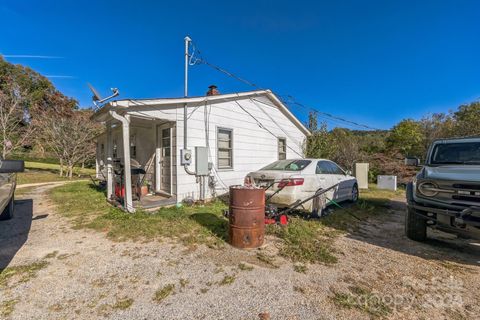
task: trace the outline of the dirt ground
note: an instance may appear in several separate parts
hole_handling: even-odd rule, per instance
[[[338,238],[335,243],[339,262],[332,266],[294,264],[278,256],[274,238],[268,238],[265,246],[259,250],[243,251],[230,248],[185,247],[172,241],[152,242],[111,242],[100,232],[72,229],[69,221],[57,214],[45,193],[51,186],[39,186],[28,190],[16,202],[16,216],[12,221],[0,221],[0,269],[6,268],[0,275],[0,318],[25,319],[266,319],[360,319],[380,318],[401,319],[472,319],[480,317],[480,245],[462,240],[433,231],[427,243],[416,243],[405,238],[403,234],[403,218],[404,204],[401,200],[393,201],[389,213],[362,225],[359,230]]]

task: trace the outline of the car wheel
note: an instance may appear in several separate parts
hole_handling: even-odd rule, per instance
[[[358,186],[356,183],[352,188],[352,193],[350,201],[354,203],[358,201],[359,197],[359,191]]]
[[[2,213],[0,215],[0,220],[7,220],[12,218],[13,217],[14,209],[14,196],[12,196],[12,197]]]
[[[407,237],[412,240],[417,241],[425,241],[427,236],[427,225],[426,220],[419,215],[416,210],[412,208],[408,208],[407,210],[405,222],[405,232]]]

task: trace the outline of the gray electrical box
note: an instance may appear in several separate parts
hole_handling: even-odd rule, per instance
[[[208,147],[195,147],[195,171],[197,176],[207,176],[209,173],[208,151]]]

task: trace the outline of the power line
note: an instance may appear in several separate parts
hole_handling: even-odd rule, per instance
[[[349,124],[349,125],[371,130],[382,130],[370,126],[346,119],[326,112],[324,112],[312,107],[309,107],[301,103],[297,100],[291,95],[281,95],[274,92],[280,99],[286,105],[292,104],[306,109],[310,111],[313,111],[326,117],[335,120],[331,122],[340,122]],[[220,67],[207,61],[202,55],[200,51],[193,42],[191,42],[192,48],[192,53],[188,56],[190,57],[189,64],[191,65],[204,64],[224,74],[241,82],[257,89],[262,89],[258,85]],[[286,101],[281,97],[287,97],[290,102]]]
[[[327,117],[340,121],[354,125],[360,127],[372,130],[382,130],[377,128],[376,128],[353,121],[340,117],[321,111],[318,110],[314,108],[305,106],[305,105],[297,101],[293,96],[289,95],[286,96],[290,99],[290,100],[292,104],[317,112]],[[287,102],[282,99],[282,103],[283,102],[287,104],[289,103]]]

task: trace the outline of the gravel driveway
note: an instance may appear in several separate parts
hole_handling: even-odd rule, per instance
[[[480,246],[467,241],[450,238],[444,234],[432,233],[428,243],[420,244],[407,240],[403,235],[403,203],[393,201],[391,212],[379,219],[363,224],[359,230],[338,238],[335,244],[339,261],[335,266],[308,265],[306,269],[278,257],[274,238],[267,238],[268,244],[260,250],[242,251],[230,248],[185,247],[172,241],[152,242],[111,242],[102,233],[86,230],[74,230],[66,219],[56,214],[45,193],[51,186],[39,186],[24,194],[16,203],[16,216],[12,221],[0,221],[0,268],[6,268],[0,275],[0,318],[25,319],[302,319],[339,319],[402,318],[409,319],[472,319],[480,314],[479,298],[480,286]]]

